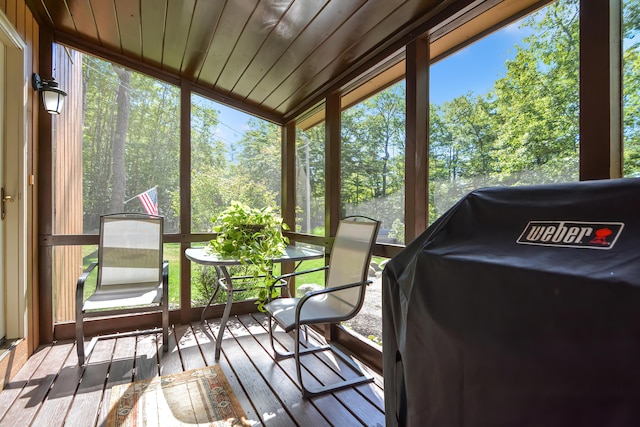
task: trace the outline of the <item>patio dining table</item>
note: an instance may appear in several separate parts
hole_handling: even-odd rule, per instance
[[[233,282],[234,278],[229,274],[228,267],[242,265],[242,259],[227,257],[222,257],[218,254],[211,252],[208,248],[202,247],[193,247],[185,250],[185,255],[187,259],[198,264],[215,268],[219,278],[215,282],[215,287],[209,300],[203,309],[201,316],[201,323],[205,324],[205,312],[209,308],[220,289],[227,291],[227,297],[219,330],[216,338],[215,351],[215,360],[219,359],[222,341],[224,332],[231,310],[233,302],[233,292],[241,289],[233,289]],[[287,245],[283,253],[279,256],[275,257],[271,260],[275,263],[295,262],[294,270],[299,266],[302,261],[323,258],[324,252],[308,248],[292,245]],[[278,280],[278,276],[274,276],[274,280]]]

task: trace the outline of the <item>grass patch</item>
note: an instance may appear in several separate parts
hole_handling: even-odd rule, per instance
[[[179,243],[169,243],[164,245],[164,260],[169,261],[169,304],[175,307],[180,305],[180,274],[181,252]],[[192,263],[192,283],[191,283],[193,306],[201,306],[207,303],[212,291],[215,275],[212,268],[207,269],[203,276],[204,267]],[[318,284],[323,285],[325,281],[325,271],[319,271],[296,276],[296,288],[304,284]],[[98,254],[96,245],[82,247],[83,257],[83,270],[84,272],[91,262],[97,262]],[[97,267],[85,282],[84,299],[88,298],[95,290],[97,275]],[[310,270],[324,266],[324,259],[315,259],[302,262],[297,271]],[[255,298],[258,290],[244,292],[234,294],[234,301],[238,301]],[[221,292],[216,298],[215,303],[225,303],[226,295]],[[280,264],[275,264],[274,269],[274,275],[280,275]],[[379,264],[385,258],[375,257],[372,259]]]
[[[180,247],[179,243],[164,244],[163,259],[169,262],[169,301],[170,305],[178,306],[180,302],[180,264],[181,260]],[[98,247],[95,245],[82,247],[83,263],[83,271],[85,271],[92,262],[98,262]],[[84,293],[84,301],[95,291],[97,279],[97,266],[92,272],[85,282]]]

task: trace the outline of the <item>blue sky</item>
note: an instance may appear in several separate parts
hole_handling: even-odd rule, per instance
[[[476,95],[484,95],[490,90],[496,80],[505,76],[506,72],[505,62],[515,57],[517,44],[521,44],[524,37],[532,31],[528,29],[518,29],[520,23],[516,23],[502,29],[480,40],[450,56],[432,65],[430,72],[430,103],[440,104],[470,92]]]
[[[252,117],[251,115],[244,113],[232,108],[220,104],[216,104],[216,108],[219,112],[219,125],[217,130],[219,134],[218,135],[225,142],[234,142],[240,139],[247,129],[247,123]]]
[[[516,23],[502,29],[476,42],[462,50],[432,65],[431,70],[430,98],[432,103],[439,104],[464,94],[471,92],[476,95],[484,95],[490,90],[496,80],[504,76],[506,72],[505,61],[514,58],[516,51],[515,46],[531,31],[517,28],[520,24]],[[219,119],[222,123],[218,127],[218,135],[225,143],[229,144],[238,140],[247,127],[247,123],[251,116],[220,104],[215,103],[215,108],[220,111]]]

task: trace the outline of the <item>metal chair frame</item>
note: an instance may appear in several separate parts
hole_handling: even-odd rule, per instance
[[[340,226],[345,222],[365,219],[371,223],[370,237],[368,235],[368,251],[364,258],[364,265],[355,267],[362,270],[360,281],[327,287],[323,289],[308,292],[301,298],[279,298],[265,305],[269,319],[269,331],[271,346],[277,361],[294,357],[296,364],[296,374],[304,399],[373,381],[373,377],[361,369],[353,360],[337,347],[331,343],[315,346],[308,342],[308,335],[305,340],[308,347],[301,348],[300,330],[304,325],[306,333],[306,325],[326,323],[334,323],[348,320],[356,315],[362,308],[366,286],[372,282],[368,278],[368,274],[373,248],[380,224],[378,221],[365,217],[349,217],[342,220]],[[304,384],[302,376],[301,355],[315,353],[324,351],[330,351],[346,363],[357,373],[358,377],[318,387],[309,387]],[[307,303],[320,296],[328,296],[333,293],[361,287],[360,296],[357,303],[350,312],[337,316],[314,317],[308,320],[302,319],[302,311]],[[281,352],[276,349],[274,337],[275,323],[288,332],[293,331],[294,347],[292,351]],[[295,322],[285,324],[276,317],[278,309],[283,309],[287,304],[291,310],[295,305]],[[327,270],[331,275],[331,267],[334,262],[331,253],[329,266],[297,272],[282,276],[281,278],[288,278],[320,270]],[[340,227],[335,242],[339,245],[343,243],[340,239]]]
[[[168,301],[168,287],[169,265],[168,261],[162,260],[163,217],[152,215],[129,213],[125,214],[117,214],[103,215],[101,218],[99,254],[99,261],[91,263],[78,279],[76,290],[76,334],[78,361],[79,365],[84,365],[92,352],[98,339],[115,337],[136,335],[162,331],[163,337],[163,351],[168,352],[168,334],[169,324]],[[84,294],[85,282],[97,266],[98,276],[96,290],[101,289],[101,282],[103,278],[103,272],[100,264],[103,248],[103,233],[105,220],[114,221],[122,220],[131,221],[140,220],[158,222],[160,237],[159,258],[160,262],[158,268],[162,270],[162,278],[157,287],[163,289],[159,304],[126,308],[119,308],[124,306],[115,304],[110,308],[119,307],[114,309],[91,311],[85,311]],[[133,313],[158,312],[162,312],[162,327],[158,328],[96,336],[92,338],[86,349],[84,342],[84,319],[90,317],[118,316]]]

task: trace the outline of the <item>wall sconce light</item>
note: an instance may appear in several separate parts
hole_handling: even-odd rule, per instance
[[[43,79],[35,72],[32,77],[32,82],[33,88],[41,93],[45,110],[50,114],[60,114],[62,108],[64,97],[67,96],[67,93],[58,88],[58,84],[54,79],[48,80]]]

